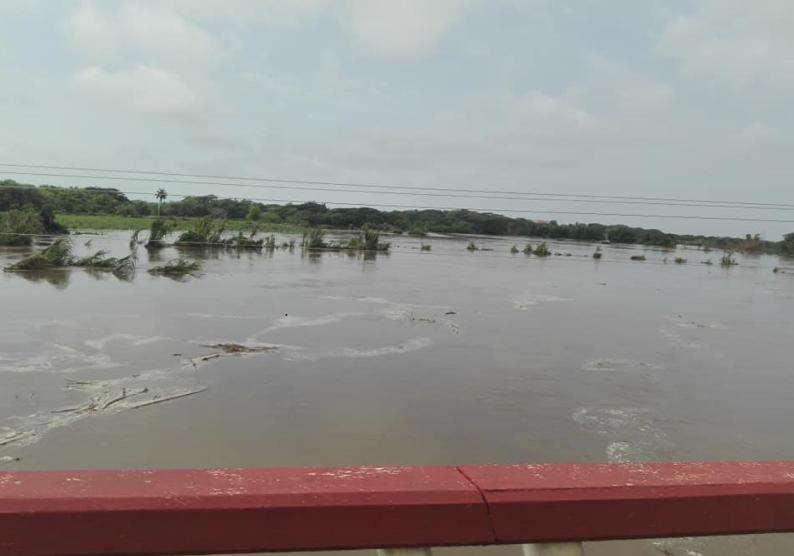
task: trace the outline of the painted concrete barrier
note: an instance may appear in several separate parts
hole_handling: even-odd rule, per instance
[[[18,556],[136,555],[277,552],[304,550],[574,542],[593,540],[783,532],[794,531],[794,462],[751,462],[747,463],[697,463],[471,466],[449,467],[393,467],[25,472],[0,472],[0,554]]]

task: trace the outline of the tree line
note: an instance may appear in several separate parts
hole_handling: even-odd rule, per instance
[[[25,209],[37,211],[40,216],[43,230],[53,233],[59,231],[54,214],[112,215],[126,217],[160,216],[165,217],[208,217],[220,219],[245,219],[266,223],[283,223],[299,226],[341,229],[359,229],[363,227],[388,232],[422,235],[428,233],[448,233],[519,236],[649,245],[663,247],[673,247],[677,244],[697,245],[710,248],[761,253],[776,253],[794,256],[794,232],[779,242],[767,241],[750,234],[742,238],[667,233],[656,229],[594,223],[579,223],[561,224],[554,220],[545,222],[469,210],[405,210],[383,211],[372,208],[330,208],[321,203],[311,202],[280,205],[233,199],[219,198],[213,195],[187,197],[166,202],[167,192],[159,189],[156,201],[132,200],[115,188],[35,186],[6,179],[0,182],[0,212]]]

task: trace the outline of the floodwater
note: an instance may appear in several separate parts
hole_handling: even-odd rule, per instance
[[[791,423],[794,416],[794,276],[771,271],[780,261],[773,257],[741,258],[730,270],[719,267],[719,253],[602,246],[603,259],[593,260],[593,244],[548,242],[551,250],[562,254],[542,259],[508,252],[521,239],[474,238],[482,250],[467,252],[468,238],[423,238],[433,251],[421,252],[419,239],[395,237],[390,254],[369,258],[329,252],[304,257],[299,250],[267,253],[165,249],[151,256],[139,247],[138,270],[132,282],[79,269],[46,273],[0,274],[0,469],[45,469],[258,466],[303,466],[688,460],[794,459]],[[787,549],[784,536],[627,542],[617,548],[628,554],[774,554]],[[180,254],[203,259],[202,275],[182,281],[148,275],[144,270]],[[100,249],[126,255],[129,233],[75,236],[79,254]],[[266,349],[242,355],[207,346],[228,342]],[[439,553],[515,554],[515,549],[443,550]],[[20,257],[25,250],[0,249],[0,267]],[[615,553],[615,543],[593,543],[587,554]],[[687,257],[689,264],[673,264],[675,256]],[[647,261],[630,261],[629,256],[643,253]]]

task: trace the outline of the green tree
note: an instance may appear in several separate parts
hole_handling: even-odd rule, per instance
[[[256,204],[252,203],[249,208],[246,217],[247,220],[252,221],[256,221],[260,220],[262,213],[260,207]]]
[[[167,199],[168,195],[165,189],[159,188],[154,195],[158,202],[158,217],[160,216],[161,208],[162,203]]]

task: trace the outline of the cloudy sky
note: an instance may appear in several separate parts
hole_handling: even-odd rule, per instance
[[[83,166],[504,191],[695,198],[794,204],[791,158],[794,126],[794,11],[789,0],[699,0],[289,0],[35,1],[1,0],[0,15],[0,162]],[[527,200],[457,198],[289,189],[263,189],[164,183],[170,193],[355,203],[526,210],[526,217],[578,221],[623,222],[670,230],[721,233],[760,232],[773,240],[794,229],[794,224],[680,220],[555,214],[551,211],[701,215],[794,220],[794,211],[747,210]],[[31,182],[113,185],[123,190],[149,192],[158,184],[4,175]]]

